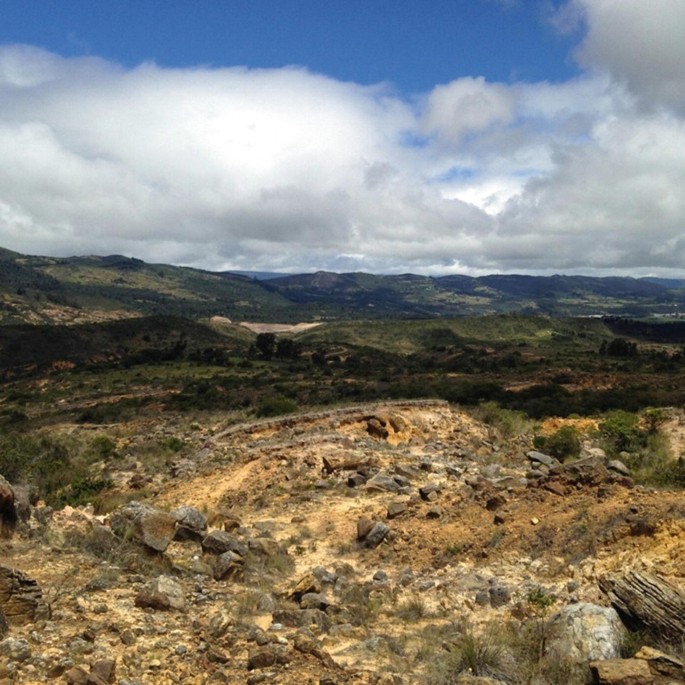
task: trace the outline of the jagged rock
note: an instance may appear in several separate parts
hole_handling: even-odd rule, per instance
[[[199,541],[206,535],[207,527],[207,520],[205,516],[195,508],[187,505],[183,505],[175,510],[172,514],[176,519],[177,525],[175,539],[180,540],[194,540]]]
[[[322,473],[329,474],[339,471],[358,471],[362,469],[367,468],[372,465],[373,461],[370,457],[361,455],[340,456],[328,455],[322,456]]]
[[[6,619],[3,611],[0,606],[0,637],[4,636],[9,630],[9,626]]]
[[[644,645],[633,657],[647,661],[651,672],[666,677],[671,678],[685,682],[685,667],[683,661],[661,651]]]
[[[434,506],[429,508],[425,516],[430,519],[440,519],[445,514],[445,510],[440,506]]]
[[[508,588],[502,585],[494,585],[489,588],[488,593],[490,605],[494,608],[498,608],[508,604],[511,600],[511,594]]]
[[[251,671],[252,670],[266,668],[274,665],[277,661],[277,654],[275,649],[270,646],[266,646],[250,653],[247,664],[247,669]]]
[[[0,656],[6,657],[9,661],[21,662],[25,661],[31,657],[31,649],[29,643],[24,639],[8,637],[1,641],[0,642]]]
[[[244,544],[240,543],[235,537],[226,531],[213,530],[202,539],[202,547],[204,551],[216,554],[221,554],[228,551],[232,551],[244,557],[247,551]]]
[[[115,534],[122,539],[130,536],[136,541],[141,543],[153,550],[163,553],[176,535],[176,518],[170,513],[136,501],[132,501],[116,510],[110,516],[110,526]]]
[[[301,653],[309,654],[317,658],[326,666],[330,668],[337,668],[337,665],[327,651],[323,649],[321,645],[315,640],[305,635],[298,633],[295,637],[294,644],[294,648]]]
[[[370,548],[374,548],[381,544],[389,532],[389,527],[383,522],[380,521],[375,523],[367,535],[364,540],[365,545]]]
[[[551,456],[535,450],[527,452],[527,458],[534,464],[542,464],[547,467],[553,466],[559,463],[555,458]]]
[[[386,427],[386,421],[380,417],[372,417],[367,420],[367,431],[370,436],[382,439],[387,439],[389,435],[389,431]]]
[[[154,592],[148,589],[145,589],[138,593],[134,599],[135,606],[141,608],[149,608],[154,610],[165,611],[171,609],[171,602],[167,596],[159,592]]]
[[[382,473],[378,473],[368,480],[365,486],[366,491],[393,492],[397,492],[400,487],[395,477]]]
[[[368,535],[372,529],[374,525],[373,521],[366,517],[363,517],[358,520],[357,525],[357,540],[361,542],[361,541],[365,540]]]
[[[219,555],[214,566],[214,580],[237,579],[241,578],[244,572],[244,558],[235,552],[229,550]]]
[[[624,476],[630,476],[631,474],[630,470],[622,461],[618,460],[612,460],[607,463],[607,468],[611,471],[618,473]]]
[[[42,592],[36,581],[30,578],[18,570],[0,567],[0,608],[4,613],[7,623],[11,626],[20,626],[47,617],[48,609],[43,599]]]
[[[162,575],[152,582],[150,589],[153,594],[160,594],[168,598],[170,608],[172,608],[180,611],[184,611],[186,607],[185,596],[182,586],[177,581],[170,577]]]
[[[402,501],[395,500],[388,505],[387,510],[387,516],[389,519],[393,519],[401,515],[406,512],[408,508],[406,503]]]
[[[318,609],[324,612],[330,604],[322,594],[314,592],[309,592],[302,595],[300,602],[301,609]]]
[[[321,583],[313,573],[309,573],[300,579],[294,589],[288,596],[289,598],[299,602],[305,594],[314,593],[321,593]]]
[[[281,547],[277,541],[267,537],[259,537],[250,540],[248,544],[249,551],[263,558],[274,557],[279,555],[286,554],[285,550]]]
[[[0,537],[11,536],[17,519],[17,514],[15,506],[15,493],[13,488],[7,480],[0,474]]]
[[[633,658],[631,659],[618,659],[598,660],[590,662],[589,666],[593,676],[593,681],[599,685],[654,685],[655,679],[649,668],[648,664],[642,660]]]
[[[622,575],[609,575],[600,580],[600,587],[608,596],[612,604],[626,620],[630,624],[644,625],[660,633],[678,638],[685,633],[685,588],[677,586],[662,577],[645,572],[630,571]]]
[[[438,483],[429,483],[419,488],[419,493],[421,497],[424,501],[431,501],[435,499],[442,489]]]
[[[116,662],[112,659],[101,659],[94,662],[91,666],[91,674],[98,676],[106,683],[114,683],[116,676]]]
[[[226,633],[233,622],[233,614],[229,609],[223,608],[211,617],[208,626],[209,635],[215,638],[219,638],[226,634]]]
[[[347,485],[352,488],[361,487],[366,484],[367,478],[363,474],[359,473],[354,473],[349,476],[347,480]]]
[[[579,603],[567,606],[551,618],[547,626],[546,658],[557,659],[577,664],[583,664],[593,660],[613,659],[620,655],[621,645],[627,632],[616,611],[610,607],[604,607],[588,603]]]
[[[273,613],[273,621],[284,626],[302,628],[310,626],[316,626],[319,631],[328,632],[331,627],[331,619],[328,614],[318,609],[298,609],[296,610],[278,610]]]

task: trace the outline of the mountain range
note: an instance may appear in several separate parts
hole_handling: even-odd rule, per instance
[[[58,258],[24,255],[0,248],[0,324],[33,323],[83,323],[150,315],[172,315],[195,319],[220,316],[236,321],[285,322],[393,318],[434,318],[514,312],[555,316],[621,316],[640,317],[677,315],[685,303],[685,280],[620,277],[497,275],[474,277],[463,275],[434,276],[320,272],[294,275],[254,272],[212,272],[193,268],[150,263],[119,255]]]

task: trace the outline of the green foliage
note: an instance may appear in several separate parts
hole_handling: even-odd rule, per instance
[[[475,412],[475,416],[485,423],[496,428],[504,438],[510,438],[521,434],[527,430],[530,426],[530,422],[527,416],[522,412],[507,409],[500,407],[496,402],[483,402]]]
[[[94,438],[91,443],[91,450],[96,457],[102,459],[109,459],[117,456],[116,449],[117,446],[115,441],[108,436],[104,435],[99,435]]]
[[[104,490],[112,487],[113,483],[111,479],[85,477],[81,477],[70,483],[53,498],[54,503],[60,506],[68,505],[75,506],[84,505],[90,503],[95,503],[98,495]]]
[[[609,453],[614,454],[621,452],[637,451],[644,446],[646,438],[645,432],[639,427],[639,418],[636,414],[620,410],[609,413],[599,426],[600,433],[605,447]]]
[[[546,438],[544,442],[544,448],[547,453],[561,461],[577,458],[580,454],[581,450],[581,443],[579,434],[576,428],[569,425],[561,427],[554,433]]]
[[[257,407],[256,412],[256,416],[262,418],[272,417],[292,413],[298,411],[298,405],[292,400],[281,397],[277,397],[273,398],[265,398]]]

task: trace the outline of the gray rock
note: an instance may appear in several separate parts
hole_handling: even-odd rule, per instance
[[[441,491],[441,487],[438,483],[429,483],[419,488],[419,493],[422,499],[426,501],[430,501],[434,500]]]
[[[151,591],[168,597],[170,607],[179,611],[184,611],[186,606],[185,594],[181,585],[175,580],[169,576],[161,575],[151,583]]]
[[[110,527],[115,534],[121,538],[133,537],[133,539],[158,552],[164,552],[176,535],[176,517],[169,513],[151,506],[136,501],[132,501],[114,511],[110,516]]]
[[[547,639],[546,658],[568,661],[578,664],[584,664],[592,660],[614,659],[620,656],[621,646],[627,633],[616,611],[610,607],[604,607],[588,603],[579,603],[568,606],[550,618],[547,627]]]
[[[391,492],[397,492],[400,486],[393,477],[382,473],[378,473],[366,482],[365,489],[368,491],[377,491],[382,492],[386,491]]]
[[[221,554],[228,551],[232,551],[244,557],[247,552],[246,546],[238,541],[235,537],[226,531],[214,530],[204,537],[201,544],[204,551],[216,554]]]
[[[536,464],[542,464],[548,467],[551,467],[559,462],[554,458],[541,452],[533,450],[528,452],[526,456],[532,463]]]
[[[5,656],[8,660],[16,662],[21,662],[25,661],[31,657],[31,649],[29,643],[24,639],[8,637],[1,641],[0,642],[0,656]]]
[[[365,545],[370,548],[375,548],[379,546],[388,534],[390,529],[384,522],[379,521],[374,524],[365,539]]]
[[[625,476],[630,476],[631,472],[629,468],[620,460],[612,460],[608,462],[607,467],[610,470]]]
[[[207,527],[207,520],[205,516],[195,508],[187,505],[183,505],[175,510],[172,515],[176,518],[177,523],[176,536],[176,540],[200,540],[206,535]]]
[[[214,567],[214,580],[237,579],[241,577],[244,571],[244,560],[240,555],[232,551],[226,551],[218,557]]]
[[[404,501],[395,500],[388,505],[387,510],[387,516],[389,519],[393,519],[399,516],[407,511],[407,505]]]
[[[488,592],[490,604],[493,608],[499,608],[509,603],[511,599],[511,594],[508,588],[502,585],[495,585],[489,588]]]

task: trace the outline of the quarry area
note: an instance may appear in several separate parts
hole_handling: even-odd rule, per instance
[[[189,424],[168,414],[158,422],[144,418],[108,428],[119,457],[99,465],[117,493],[104,515],[88,505],[51,508],[36,498],[29,487],[0,479],[0,684],[47,683],[144,685],[231,683],[403,684],[418,683],[610,683],[630,685],[685,682],[682,660],[685,617],[685,499],[681,491],[637,486],[624,462],[606,457],[585,424],[581,454],[562,463],[534,446],[530,434],[508,435],[446,401],[416,401],[350,405],[318,412],[228,424],[217,413],[205,424]],[[132,448],[153,439],[181,439],[192,448],[177,458],[145,463]],[[685,415],[671,409],[663,432],[680,447]],[[91,431],[89,426],[60,425],[55,431]]]

